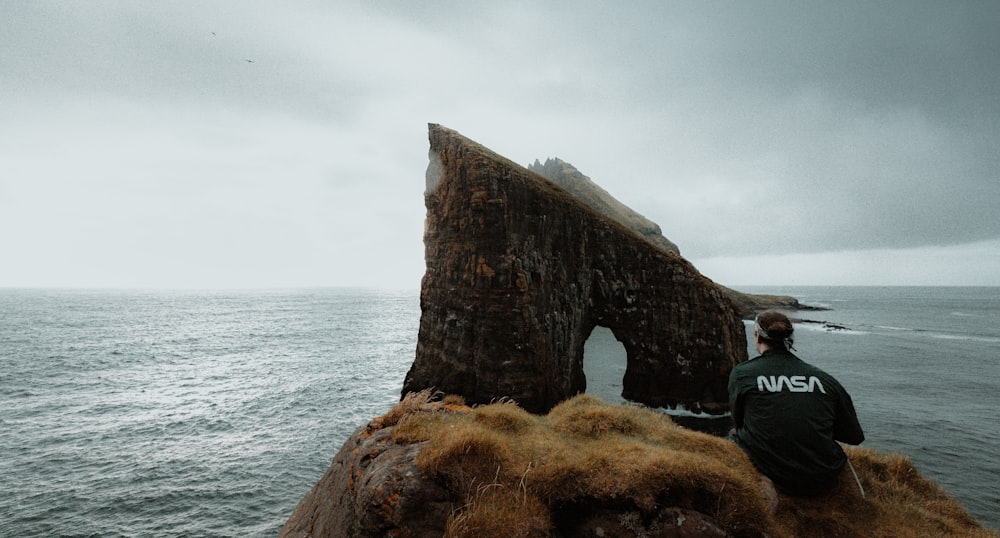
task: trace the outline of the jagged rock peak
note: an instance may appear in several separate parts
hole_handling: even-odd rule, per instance
[[[537,159],[528,168],[563,188],[597,211],[635,231],[659,248],[680,255],[678,246],[662,235],[660,226],[619,201],[572,165],[558,158],[547,158],[543,164]]]

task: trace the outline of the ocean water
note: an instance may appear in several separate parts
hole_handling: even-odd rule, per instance
[[[251,291],[105,291],[0,289],[0,532],[0,536],[275,536],[297,503],[325,471],[338,448],[356,427],[385,412],[395,403],[415,349],[419,314],[419,292],[346,289]],[[986,525],[1000,528],[1000,395],[1000,288],[744,288],[749,292],[793,294],[807,304],[831,307],[830,311],[800,312],[800,317],[836,324],[798,323],[796,345],[800,356],[836,376],[852,395],[870,447],[909,455],[922,474],[938,482]],[[597,330],[588,341],[585,362],[589,391],[609,401],[618,401],[625,356],[609,332]]]

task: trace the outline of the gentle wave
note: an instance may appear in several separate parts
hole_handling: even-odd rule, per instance
[[[890,331],[913,333],[919,336],[924,337],[938,339],[976,342],[994,344],[1000,343],[1000,337],[989,336],[967,333],[946,333],[922,329],[892,326],[876,325],[875,328]]]
[[[900,327],[880,325],[876,325],[873,327],[880,329],[895,331],[915,332],[920,330],[918,329],[904,327]]]
[[[994,337],[971,335],[948,334],[938,333],[927,333],[927,336],[931,338],[946,340],[954,340],[976,342],[992,344],[1000,344],[1000,337]]]

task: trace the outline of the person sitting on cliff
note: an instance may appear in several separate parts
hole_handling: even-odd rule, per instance
[[[791,353],[793,325],[786,315],[775,311],[762,312],[755,320],[754,339],[759,356],[733,367],[729,380],[729,401],[735,428],[729,437],[747,454],[756,468],[786,494],[796,496],[813,496],[829,491],[848,459],[837,441],[855,445],[863,443],[864,437],[850,396],[835,378],[818,368],[803,361]]]

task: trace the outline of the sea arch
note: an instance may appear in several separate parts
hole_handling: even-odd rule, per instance
[[[726,404],[726,380],[733,365],[746,358],[745,332],[736,308],[721,289],[680,256],[659,249],[634,232],[600,214],[554,184],[450,130],[434,125],[430,126],[431,160],[427,176],[425,242],[426,271],[421,284],[421,319],[415,360],[404,381],[403,393],[429,388],[460,395],[473,405],[510,397],[531,412],[545,412],[561,401],[586,389],[583,361],[584,343],[596,324],[610,328],[626,349],[627,363],[622,392],[627,399],[653,406],[683,405],[691,409],[722,410]]]

